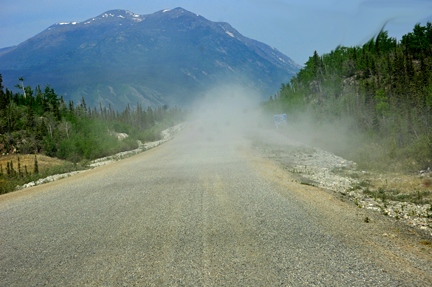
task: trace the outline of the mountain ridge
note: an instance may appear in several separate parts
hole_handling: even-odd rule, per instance
[[[5,51],[0,50],[0,71],[3,75],[5,84],[16,84],[18,77],[24,76],[26,84],[50,84],[67,97],[77,102],[83,95],[90,104],[97,105],[101,102],[105,107],[109,104],[124,106],[138,102],[151,105],[188,103],[204,92],[209,85],[221,83],[226,79],[255,88],[263,95],[275,93],[282,83],[287,82],[301,67],[276,49],[242,35],[228,23],[209,21],[203,17],[179,7],[178,8],[161,10],[149,15],[140,15],[121,9],[111,10],[81,22],[62,22],[52,25],[40,33],[20,44]],[[107,89],[115,93],[104,93]]]

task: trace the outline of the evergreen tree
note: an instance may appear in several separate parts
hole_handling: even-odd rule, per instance
[[[69,112],[72,116],[74,113],[74,105],[73,101],[69,100]]]
[[[32,106],[29,106],[27,109],[27,116],[26,127],[29,129],[33,129],[35,125],[34,114],[34,112]]]
[[[18,176],[21,177],[23,176],[21,169],[20,157],[18,156],[17,160],[18,162]]]
[[[54,101],[52,104],[52,110],[57,121],[60,121],[61,120],[61,116],[57,101]]]
[[[432,24],[428,22],[425,28],[419,24],[414,27],[413,31],[402,37],[402,41],[398,42],[395,38],[389,38],[387,32],[382,31],[373,39],[361,46],[351,48],[339,47],[329,53],[319,57],[316,51],[306,64],[290,82],[282,85],[280,92],[262,105],[267,109],[274,112],[284,112],[311,111],[318,121],[323,121],[344,114],[353,118],[355,125],[359,130],[366,131],[375,137],[384,140],[391,136],[394,143],[405,151],[411,150],[409,157],[415,157],[417,162],[422,163],[427,167],[432,163],[432,147],[432,141],[430,127],[432,120]],[[320,58],[322,59],[324,70],[320,73]],[[318,84],[324,86],[323,91],[315,88]],[[349,78],[354,75],[358,76],[354,82]],[[337,97],[328,97],[333,94],[341,96]],[[420,141],[424,148],[419,149]]]
[[[36,174],[40,173],[39,172],[39,170],[37,157],[35,154],[34,164],[34,168],[33,172]]]
[[[15,177],[16,175],[16,171],[14,169],[13,165],[13,161],[11,160],[9,164],[10,171],[9,175],[10,173],[10,177]]]
[[[8,105],[8,100],[5,93],[3,89],[4,89],[2,77],[2,75],[0,72],[0,111],[5,110],[7,105]]]

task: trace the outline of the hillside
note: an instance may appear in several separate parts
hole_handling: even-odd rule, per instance
[[[83,95],[90,106],[97,106],[101,103],[104,107],[110,105],[121,109],[130,104],[133,108],[138,103],[144,106],[158,106],[163,104],[184,106],[203,94],[207,89],[220,84],[238,84],[254,89],[264,97],[276,92],[282,82],[286,82],[301,68],[288,57],[267,45],[243,36],[227,23],[213,22],[181,8],[161,11],[148,15],[139,15],[123,10],[112,10],[82,22],[57,23],[39,34],[17,46],[0,50],[0,72],[3,76],[5,86],[11,87],[15,85],[20,77],[24,77],[25,85],[33,86],[50,84],[68,100],[79,102]]]
[[[328,148],[360,163],[363,168],[373,168],[410,171],[426,169],[432,166],[432,131],[431,127],[432,117],[432,24],[428,22],[426,26],[416,25],[413,31],[403,36],[401,41],[388,37],[387,32],[383,31],[364,45],[355,47],[339,47],[330,53],[321,55],[316,52],[309,60],[304,68],[288,83],[284,84],[275,97],[264,104],[265,109],[274,113],[288,113],[292,124],[306,118],[314,127],[307,132],[317,131],[321,134],[314,139],[308,138],[314,143]],[[324,127],[331,132],[326,134]]]

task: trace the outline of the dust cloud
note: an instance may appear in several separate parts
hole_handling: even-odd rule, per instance
[[[238,85],[225,85],[208,90],[192,106],[192,112],[188,121],[195,132],[191,136],[190,140],[197,140],[221,144],[234,143],[243,138],[280,147],[284,146],[303,145],[320,148],[334,153],[338,155],[344,156],[357,149],[361,144],[360,139],[353,130],[353,123],[351,119],[347,118],[331,121],[317,122],[313,114],[306,112],[287,114],[287,122],[277,128],[274,124],[274,113],[265,112],[261,106],[262,100],[262,95],[250,88]]]
[[[352,118],[346,117],[329,121],[317,121],[314,115],[306,112],[292,116],[288,115],[287,122],[278,129],[278,132],[282,134],[289,139],[298,143],[304,145],[320,148],[327,151],[332,152],[340,156],[347,156],[363,145],[361,137],[354,128],[354,122]]]
[[[260,94],[252,89],[238,85],[226,85],[213,88],[204,93],[192,106],[192,113],[189,120],[193,128],[197,129],[197,135],[211,141],[227,141],[236,140],[255,129],[259,125],[260,115],[259,105],[262,98]]]

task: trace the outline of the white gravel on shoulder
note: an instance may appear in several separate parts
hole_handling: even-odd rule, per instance
[[[409,202],[403,202],[386,200],[384,203],[380,198],[375,198],[368,194],[364,193],[365,188],[359,188],[360,180],[338,173],[342,169],[345,174],[360,174],[364,171],[358,171],[356,163],[315,147],[307,146],[286,137],[274,131],[264,131],[263,134],[251,136],[253,147],[260,151],[266,157],[282,164],[287,170],[300,176],[306,183],[344,195],[348,196],[350,200],[354,201],[358,207],[377,211],[384,215],[396,218],[418,228],[428,231],[432,236],[432,204],[427,204],[419,205]]]
[[[76,171],[68,173],[52,175],[42,179],[25,184],[21,187],[19,188],[22,189],[27,188],[45,183],[51,182],[56,180],[71,176],[85,171],[87,170],[82,170],[80,171]]]

